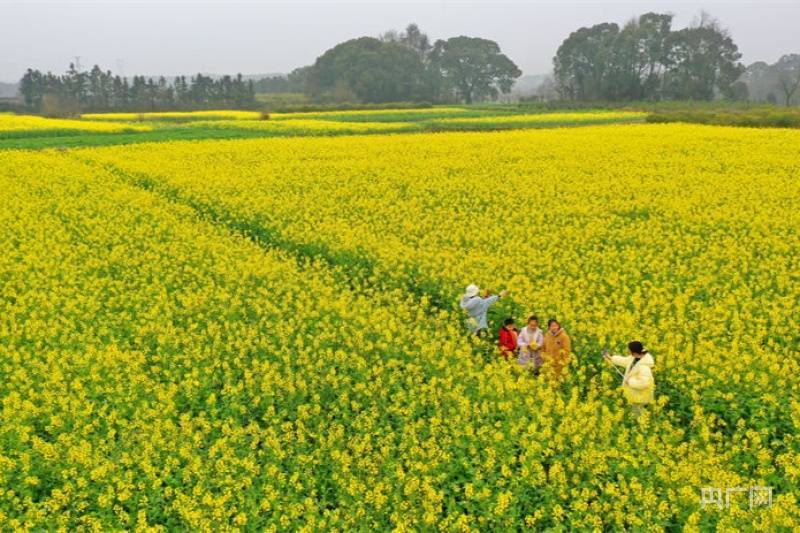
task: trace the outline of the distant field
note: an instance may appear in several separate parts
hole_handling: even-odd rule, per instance
[[[769,106],[720,105],[713,103],[664,103],[634,103],[622,108],[559,109],[547,104],[493,104],[434,106],[415,108],[344,109],[329,111],[271,112],[232,110],[184,111],[141,113],[88,113],[77,119],[52,119],[35,116],[0,114],[0,149],[31,149],[163,142],[175,140],[242,139],[265,137],[327,136],[454,131],[486,131],[510,129],[530,129],[647,122],[681,122],[752,127],[800,128],[800,109]]]
[[[800,128],[800,107],[787,107],[764,106],[748,108],[696,109],[670,110],[666,109],[655,111],[647,117],[647,122],[660,123],[679,122],[718,125],[725,125],[749,127],[763,127]]]
[[[204,120],[256,120],[263,117],[263,113],[256,111],[222,110],[209,110],[211,111],[161,112],[131,113],[95,113],[83,114],[80,118],[91,120],[136,121],[177,121],[181,122],[185,121]]]
[[[27,115],[0,114],[0,140],[33,137],[70,136],[92,133],[111,134],[141,132],[152,131],[152,126],[131,123],[122,121],[109,122],[88,120],[53,119]]]
[[[587,110],[578,112],[541,111],[533,114],[530,108],[501,106],[440,106],[427,108],[350,110],[266,114],[261,112],[232,110],[140,113],[98,113],[84,114],[81,119],[71,120],[48,119],[36,116],[3,115],[0,119],[0,149],[31,149],[57,147],[95,146],[178,140],[188,140],[299,136],[330,136],[387,133],[410,133],[430,131],[467,131],[576,126],[594,124],[638,122],[644,120],[644,114],[630,111]]]

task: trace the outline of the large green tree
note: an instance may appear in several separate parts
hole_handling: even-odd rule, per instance
[[[602,97],[609,100],[654,99],[660,89],[660,78],[663,74],[663,67],[670,35],[672,16],[648,13],[627,23],[609,45],[612,49],[605,51],[607,64],[601,86]]]
[[[312,97],[323,99],[348,100],[357,100],[363,102],[384,102],[425,99],[424,75],[425,68],[418,54],[410,48],[399,43],[370,37],[363,37],[340,43],[320,56],[307,72],[306,89]]]
[[[740,55],[734,41],[716,22],[705,16],[698,25],[677,31],[671,30],[672,16],[667,14],[648,13],[628,22],[621,30],[615,23],[603,23],[587,28],[579,28],[563,41],[554,58],[554,75],[558,92],[562,98],[580,100],[626,100],[671,98],[694,99],[711,99],[719,94],[732,99],[741,97],[743,84],[735,82],[744,69],[738,62]]]
[[[496,42],[481,38],[461,36],[436,41],[431,52],[430,66],[441,75],[441,89],[445,92],[453,91],[456,96],[467,103],[486,98],[494,98],[500,93],[508,93],[516,80],[522,73],[515,63],[501,52],[500,48]]]
[[[613,56],[614,48],[613,44],[619,35],[619,26],[613,23],[603,23],[587,28],[581,28],[571,34],[558,49],[554,61],[554,74],[558,84],[558,91],[562,98],[580,100],[594,100],[604,98],[604,86],[607,81],[608,74],[614,66]]]
[[[715,23],[707,23],[673,32],[670,37],[666,62],[666,71],[664,77],[664,97],[680,99],[710,100],[717,94],[727,97],[734,97],[735,83],[745,69],[739,62],[741,55],[731,37]]]

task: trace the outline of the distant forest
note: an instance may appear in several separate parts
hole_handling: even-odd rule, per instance
[[[138,75],[128,79],[96,67],[84,72],[71,65],[63,76],[29,69],[18,84],[25,110],[55,115],[75,114],[86,111],[151,111],[171,109],[256,108],[256,93],[302,93],[309,101],[368,103],[409,102],[446,103],[488,101],[509,93],[522,73],[496,42],[478,37],[459,36],[433,41],[415,24],[408,25],[404,31],[389,31],[377,37],[362,37],[345,41],[324,52],[313,64],[295,69],[291,73],[247,81],[241,75],[214,77],[205,75],[151,78]],[[603,23],[575,30],[561,43],[553,60],[553,72],[539,87],[534,98],[580,102],[606,102],[720,99],[762,101],[791,105],[800,103],[800,54],[787,54],[772,66],[760,61],[746,68],[732,36],[717,21],[704,14],[695,24],[683,29],[672,29],[673,15],[648,12],[620,27],[617,23]]]
[[[68,70],[63,76],[29,69],[19,82],[19,92],[27,109],[51,115],[65,115],[88,111],[150,111],[176,109],[246,108],[255,105],[255,92],[253,80],[245,81],[241,75],[215,78],[198,74],[189,78],[180,76],[169,82],[163,76],[157,79],[134,76],[131,81],[95,65],[89,72],[79,70],[71,63]]]
[[[746,68],[740,61],[741,54],[731,35],[712,17],[702,13],[697,22],[687,28],[673,29],[673,14],[646,13],[621,27],[615,23],[603,23],[573,31],[562,43],[553,59],[553,72],[537,89],[534,98],[583,102],[606,102],[722,99],[767,102],[789,105],[800,103],[800,54],[786,54],[772,66],[760,61]],[[312,65],[296,69],[286,76],[273,76],[256,81],[256,91],[262,93],[303,93],[315,100],[378,102],[396,100],[443,102],[489,100],[509,91],[518,76],[516,66],[502,54],[495,42],[476,38],[458,37],[433,43],[416,25],[411,24],[402,32],[391,31],[377,38],[365,37],[344,42],[327,51]]]
[[[621,27],[614,23],[604,23],[575,31],[561,44],[554,58],[554,88],[560,99],[581,101],[672,100],[711,100],[716,98],[780,102],[788,105],[792,103],[800,85],[800,56],[794,54],[786,55],[773,66],[758,63],[746,68],[740,63],[741,54],[731,35],[716,20],[705,14],[692,26],[678,30],[672,28],[673,16],[669,14],[647,13]]]
[[[502,52],[496,42],[476,37],[459,36],[431,43],[427,35],[412,23],[402,32],[390,31],[377,38],[363,37],[340,43],[320,56],[313,65],[296,69],[287,76],[275,76],[256,81],[245,81],[242,76],[213,78],[199,74],[191,78],[179,77],[169,81],[163,77],[156,79],[137,76],[131,81],[95,66],[90,72],[79,71],[73,64],[64,75],[56,75],[28,69],[18,87],[26,109],[47,114],[68,114],[86,111],[227,108],[246,108],[256,106],[255,93],[260,92],[302,92],[315,101],[341,101],[371,103],[398,102],[473,102],[496,98],[500,93],[508,93],[522,71]]]

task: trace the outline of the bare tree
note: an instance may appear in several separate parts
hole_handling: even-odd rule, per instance
[[[785,104],[787,107],[791,105],[792,99],[795,93],[800,87],[800,70],[798,70],[792,79],[789,75],[785,73],[780,76],[778,81],[778,85],[782,91],[785,99]]]
[[[773,68],[778,72],[777,81],[777,87],[783,94],[786,106],[790,106],[795,95],[800,89],[800,54],[789,54],[780,58]]]

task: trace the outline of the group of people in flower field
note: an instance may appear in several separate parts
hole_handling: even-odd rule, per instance
[[[515,359],[523,368],[530,369],[536,377],[543,371],[554,380],[561,380],[572,355],[571,339],[556,318],[548,319],[545,332],[540,327],[539,317],[532,315],[527,318],[525,326],[518,330],[515,319],[511,317],[505,319],[497,334],[498,347],[500,356],[508,360]],[[625,368],[622,384],[626,398],[633,407],[635,414],[640,414],[643,406],[653,401],[655,385],[652,371],[654,367],[654,359],[639,341],[633,341],[628,344],[629,356],[613,355],[603,352],[603,357],[613,365]],[[488,337],[488,310],[498,301],[508,295],[508,290],[504,290],[493,296],[486,291],[482,295],[480,288],[476,285],[472,284],[467,287],[459,302],[460,306],[468,315],[467,326],[472,334],[482,337]]]

